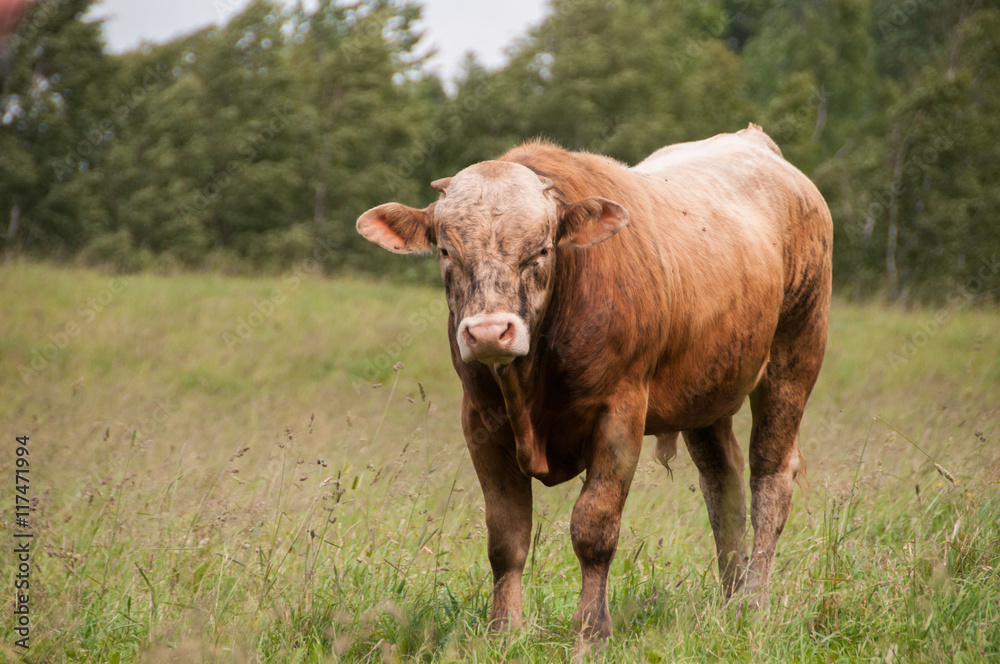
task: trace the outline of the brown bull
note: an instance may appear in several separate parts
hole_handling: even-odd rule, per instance
[[[752,605],[764,604],[777,540],[789,514],[794,479],[801,465],[796,437],[805,405],[820,370],[825,348],[831,290],[832,223],[828,208],[814,184],[786,161],[766,134],[754,125],[740,132],[663,148],[632,169],[600,155],[569,152],[542,142],[523,144],[497,160],[478,163],[432,185],[442,196],[423,211],[392,202],[367,211],[358,221],[358,232],[392,252],[405,253],[438,249],[450,312],[449,331],[453,364],[464,386],[463,429],[485,499],[489,557],[495,579],[491,623],[502,628],[521,622],[521,583],[531,535],[533,477],[550,487],[587,472],[572,514],[571,539],[582,568],[582,593],[573,625],[587,637],[609,637],[612,631],[607,598],[607,577],[617,546],[622,512],[645,435],[657,436],[657,457],[665,466],[674,453],[680,431],[697,468],[716,543],[719,571],[727,595],[742,589]],[[732,431],[732,418],[749,394],[753,417],[749,454],[753,548],[747,557],[743,455]],[[489,414],[499,410],[509,416],[500,427]]]

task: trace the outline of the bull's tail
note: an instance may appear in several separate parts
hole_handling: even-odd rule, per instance
[[[797,457],[797,466],[794,475],[794,479],[808,504],[809,495],[809,483],[806,476],[807,464],[806,459],[802,453],[801,449],[796,440],[795,450]]]
[[[657,435],[657,447],[655,453],[655,459],[666,468],[672,480],[672,470],[669,463],[676,455],[677,444],[677,433]]]

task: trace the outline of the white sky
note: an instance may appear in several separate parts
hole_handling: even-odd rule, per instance
[[[485,65],[495,67],[504,63],[504,50],[530,27],[540,22],[547,8],[547,0],[422,0],[424,12],[422,48],[436,46],[438,53],[430,65],[447,78],[451,77],[466,51],[475,51]],[[104,0],[91,11],[91,17],[107,17],[104,29],[110,51],[121,52],[136,47],[143,41],[162,42],[213,23],[219,24],[247,5],[249,0],[171,0],[167,2],[148,0]]]

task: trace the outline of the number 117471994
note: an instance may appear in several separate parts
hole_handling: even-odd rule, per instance
[[[29,491],[29,464],[28,436],[17,436],[17,440],[15,468],[15,510],[18,527],[27,528],[30,508]]]

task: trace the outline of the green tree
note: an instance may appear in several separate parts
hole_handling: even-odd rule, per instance
[[[92,233],[94,225],[104,215],[99,198],[91,195],[108,138],[106,129],[111,108],[106,93],[115,68],[104,54],[99,23],[82,21],[93,0],[66,0],[62,2],[37,3],[25,14],[8,55],[9,69],[0,82],[0,174],[0,208],[8,217],[7,232],[3,238],[8,253],[18,248],[34,251],[72,253],[84,245]]]
[[[482,108],[465,114],[464,140],[470,144],[483,135],[492,146],[509,147],[511,143],[534,136],[545,136],[573,149],[591,149],[634,163],[665,144],[701,138],[745,125],[752,115],[751,107],[740,93],[742,77],[740,61],[725,37],[735,17],[720,3],[695,4],[670,0],[643,3],[589,0],[554,0],[551,15],[514,50],[508,65],[498,74],[468,68],[458,90],[457,108]]]
[[[1000,200],[1000,190],[996,185],[1000,176],[1000,125],[995,110],[1000,94],[1000,9],[980,7],[978,2],[966,2],[944,34],[921,39],[941,45],[924,51],[926,64],[915,77],[901,79],[898,100],[885,114],[882,134],[872,132],[844,154],[839,164],[832,160],[818,169],[817,178],[829,197],[838,227],[838,250],[835,254],[835,274],[859,293],[885,289],[890,299],[936,299],[965,294],[977,300],[997,299],[1000,282],[995,257],[1000,254],[1000,237],[992,214]]]
[[[295,94],[304,111],[301,116],[310,150],[298,152],[309,203],[308,215],[302,217],[328,245],[342,248],[339,259],[358,264],[380,264],[384,258],[357,238],[353,223],[362,211],[380,202],[388,194],[404,200],[416,200],[421,189],[415,182],[411,165],[428,130],[432,113],[423,96],[420,70],[422,59],[415,51],[421,35],[413,29],[420,16],[419,6],[387,0],[345,4],[322,0],[312,14],[297,10],[290,55],[299,68]]]
[[[762,108],[761,124],[769,131],[792,162],[809,172],[822,161],[832,156],[850,140],[880,99],[873,59],[874,42],[871,33],[871,12],[868,0],[775,0],[762,18],[760,31],[749,39],[743,53],[749,94]]]

